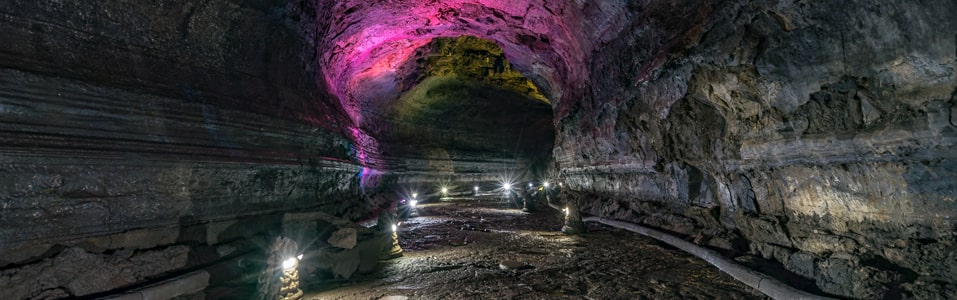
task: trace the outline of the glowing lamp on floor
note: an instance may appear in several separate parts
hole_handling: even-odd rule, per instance
[[[256,299],[302,299],[302,292],[299,288],[300,280],[298,274],[298,265],[303,256],[298,250],[298,244],[293,240],[287,237],[279,236],[274,241],[268,250],[263,272],[259,274]]]
[[[289,258],[283,261],[282,266],[284,270],[289,270],[293,268],[297,265],[297,259],[293,257],[294,258]]]
[[[410,200],[409,205],[410,203],[410,207],[415,208],[417,204],[417,200]]]
[[[298,265],[298,261],[302,259],[303,256],[304,255],[300,254],[296,257],[292,257],[287,259],[282,262],[282,266],[283,270],[290,270],[294,268]]]

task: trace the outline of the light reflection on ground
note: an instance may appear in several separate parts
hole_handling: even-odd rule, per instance
[[[762,297],[706,263],[684,253],[632,233],[593,225],[589,234],[582,236],[568,236],[560,233],[562,213],[546,207],[534,214],[523,213],[501,201],[475,201],[460,199],[418,205],[417,216],[404,221],[399,232],[401,244],[405,252],[403,257],[383,262],[379,271],[344,280],[305,284],[306,299],[379,299],[389,296],[403,296],[413,299],[666,299],[749,299]],[[529,268],[520,270],[502,270],[499,265],[503,260],[513,260],[528,264]]]

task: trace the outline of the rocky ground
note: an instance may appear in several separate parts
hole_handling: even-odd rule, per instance
[[[316,277],[304,279],[305,299],[467,299],[725,299],[751,299],[763,297],[760,293],[738,282],[703,261],[646,237],[620,230],[592,225],[588,234],[581,236],[566,236],[559,231],[562,224],[561,213],[546,207],[533,214],[522,213],[520,209],[491,198],[475,199],[467,198],[419,205],[416,215],[403,222],[399,229],[400,243],[404,250],[402,257],[382,262],[380,270],[346,280]]]

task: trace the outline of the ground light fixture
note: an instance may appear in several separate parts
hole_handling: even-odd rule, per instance
[[[543,183],[543,187],[547,188],[549,187],[549,183],[550,182],[546,181],[544,182]]]
[[[479,190],[479,187],[478,186],[474,186],[473,190],[476,192],[480,191]]]
[[[283,261],[282,266],[283,270],[290,270],[296,267],[298,263],[298,261],[302,259],[303,256],[304,255],[300,254],[296,257],[291,257]]]
[[[409,202],[409,206],[413,208],[415,208],[417,204],[417,200],[410,200]]]
[[[448,188],[446,187],[442,187],[441,189],[441,193],[444,195],[448,193]]]
[[[389,250],[385,252],[380,254],[380,259],[390,259],[395,258],[401,256],[403,251],[399,243],[398,238],[398,231],[397,233],[398,228],[401,224],[401,222],[397,222],[392,224],[392,232],[391,236],[392,240],[392,246]]]
[[[284,260],[282,264],[282,266],[284,270],[288,270],[293,268],[295,267],[297,262],[296,259],[297,258],[287,258],[289,259]]]

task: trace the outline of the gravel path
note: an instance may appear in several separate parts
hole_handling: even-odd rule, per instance
[[[530,215],[493,200],[456,199],[449,201],[420,205],[417,209],[418,216],[407,219],[400,228],[399,240],[405,252],[402,257],[382,262],[378,272],[356,276],[347,281],[326,279],[319,282],[305,282],[306,299],[421,299],[759,299],[763,296],[701,260],[648,238],[624,231],[592,225],[588,234],[581,236],[567,236],[559,232],[563,220],[560,212],[546,208]],[[500,265],[509,260],[517,268],[504,270]]]

